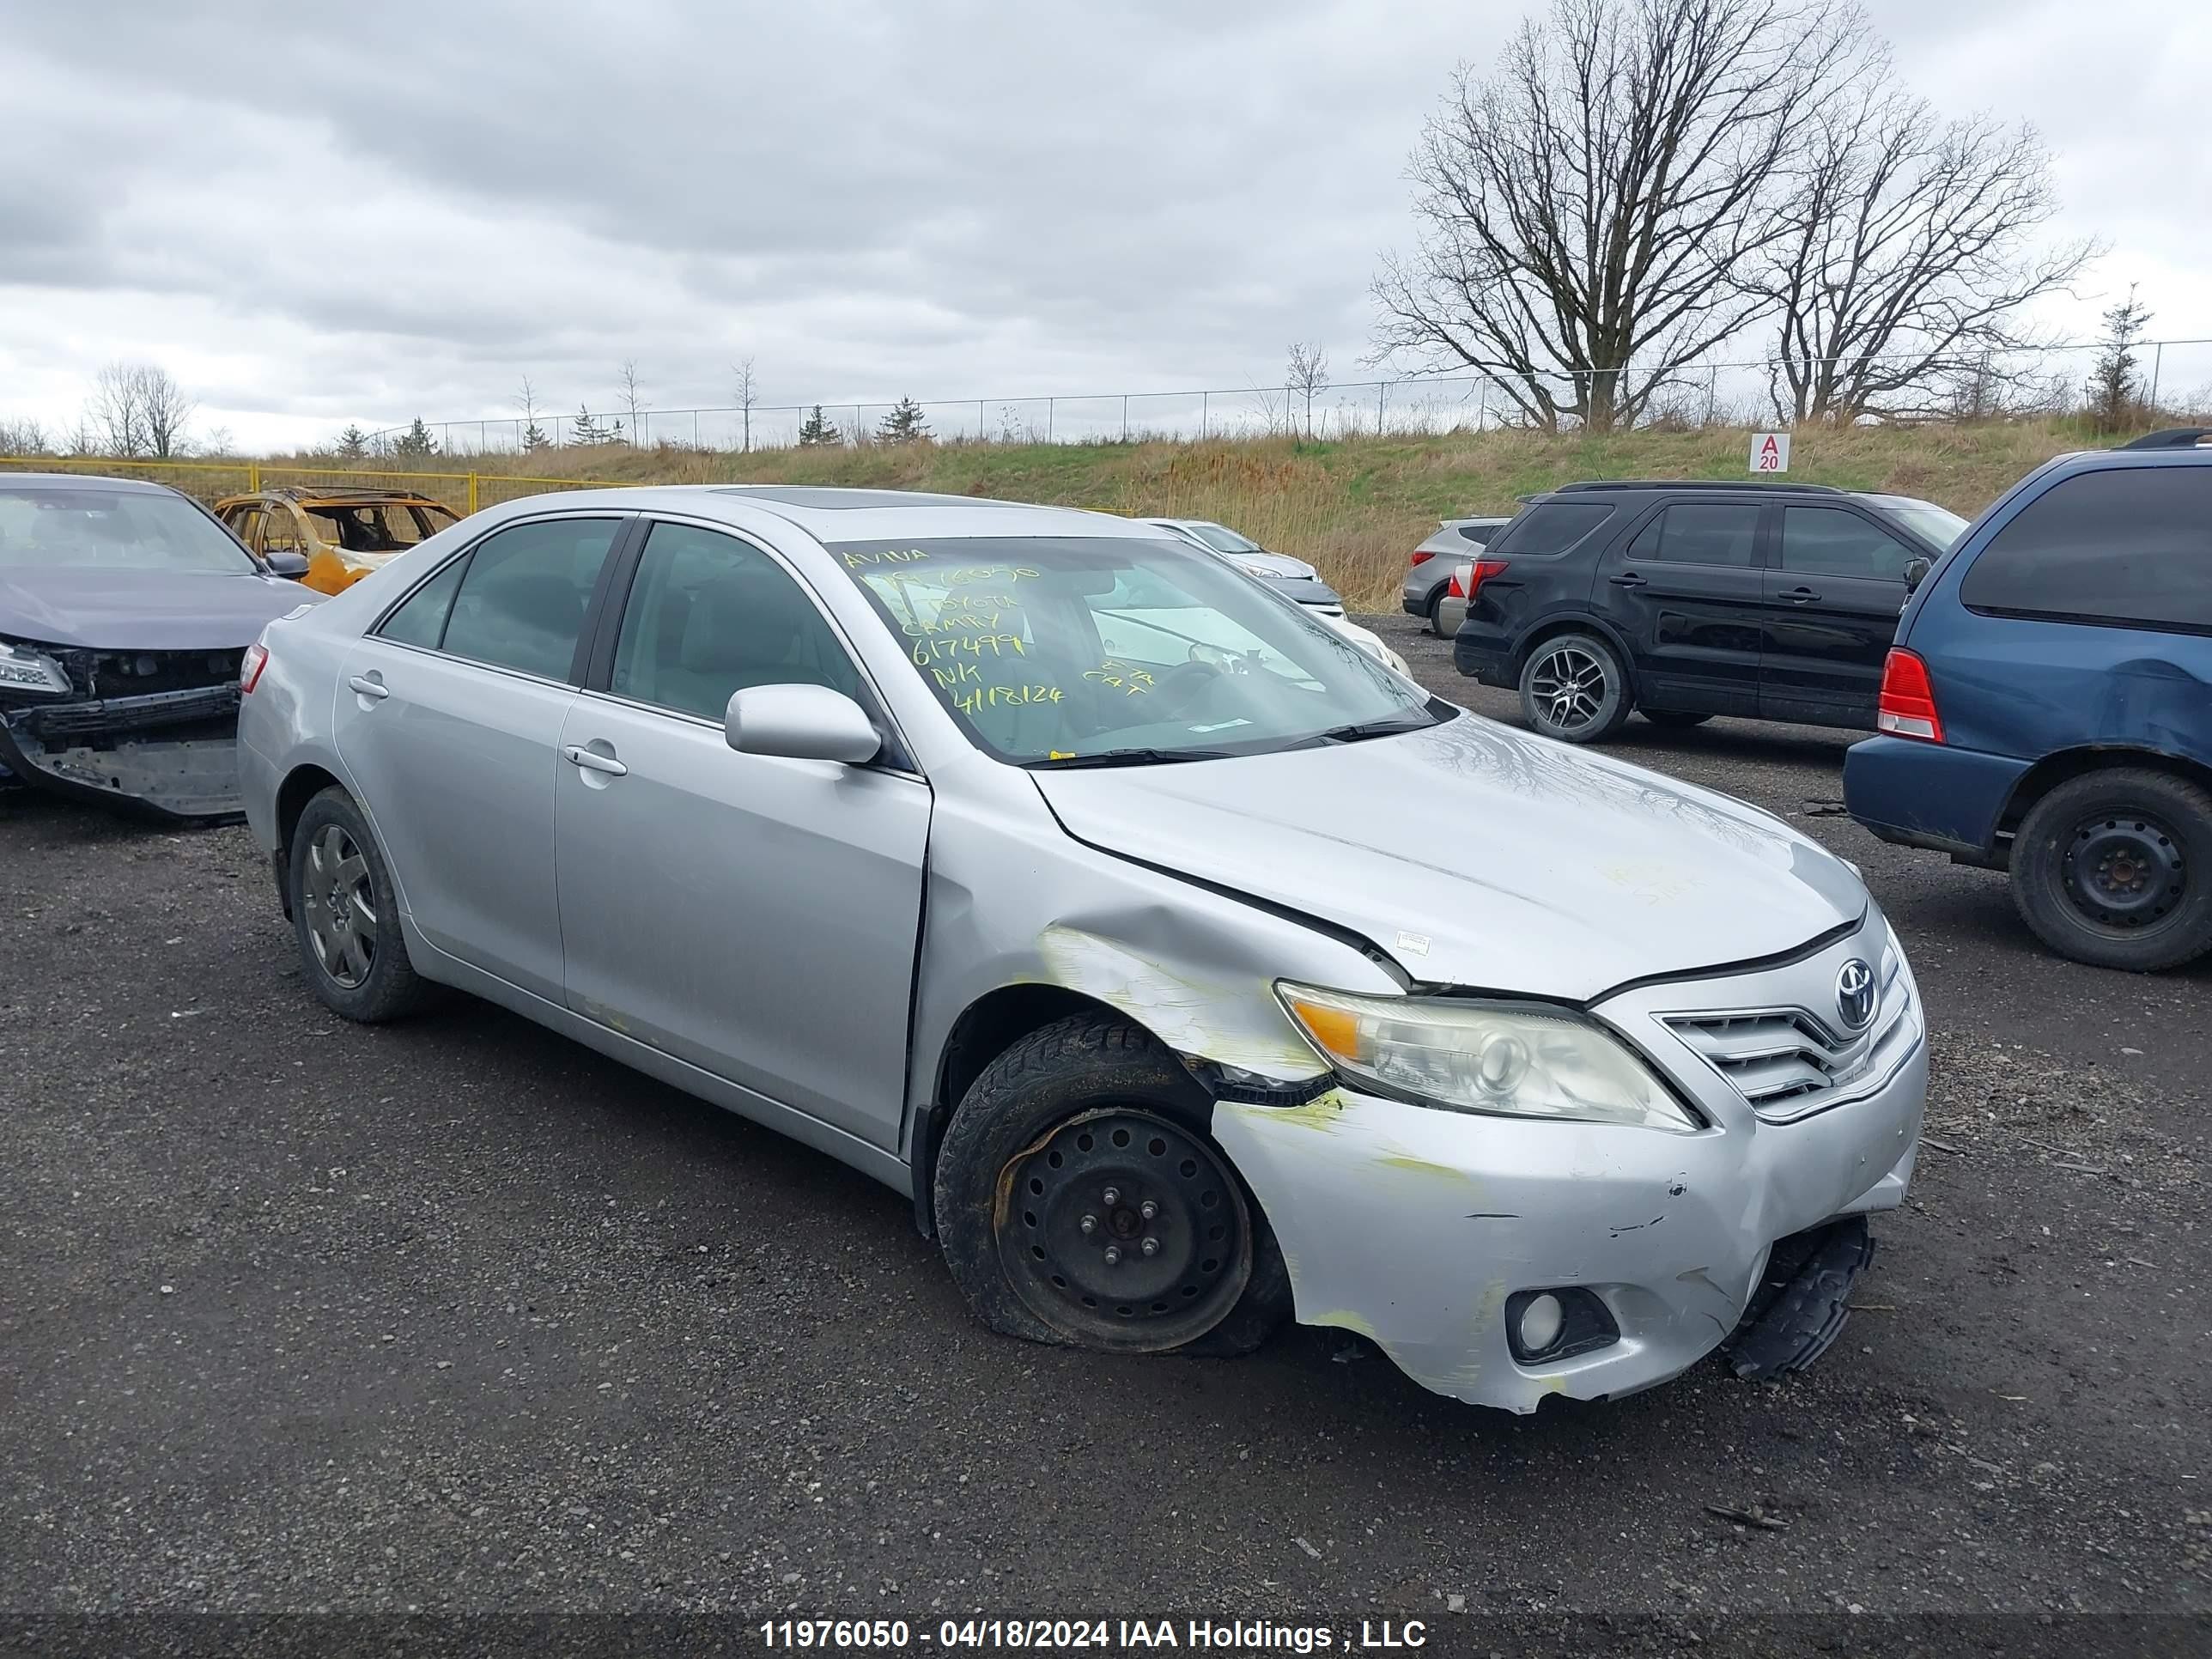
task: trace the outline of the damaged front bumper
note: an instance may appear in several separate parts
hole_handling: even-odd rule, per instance
[[[0,771],[22,783],[80,799],[137,805],[171,817],[190,819],[230,817],[240,811],[235,744],[240,695],[234,683],[84,700],[0,703]]]
[[[1451,1112],[1337,1087],[1295,1107],[1216,1102],[1213,1132],[1263,1206],[1286,1260],[1300,1322],[1349,1328],[1370,1338],[1419,1383],[1468,1402],[1529,1413],[1551,1394],[1587,1400],[1630,1394],[1676,1376],[1734,1336],[1759,1293],[1770,1255],[1832,1222],[1901,1203],[1915,1160],[1925,1094],[1928,1058],[1916,989],[1893,944],[1881,957],[1886,1000],[1855,1057],[1865,1064],[1855,1076],[1840,1066],[1831,1090],[1757,1108],[1726,1071],[1676,1034],[1700,1008],[1709,1018],[1803,1007],[1863,945],[1857,936],[1783,970],[1634,990],[1593,1011],[1639,1048],[1691,1098],[1709,1127],[1692,1134]],[[1563,1306],[1562,1340],[1529,1354],[1517,1319],[1533,1297],[1546,1294]],[[1814,1327],[1795,1350],[1811,1358],[1834,1334]],[[1887,927],[1875,917],[1868,931],[1886,944]]]

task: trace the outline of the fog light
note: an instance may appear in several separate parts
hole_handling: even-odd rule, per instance
[[[1532,1354],[1540,1353],[1553,1347],[1565,1326],[1565,1311],[1558,1297],[1547,1292],[1533,1297],[1522,1310],[1517,1325],[1521,1347]]]
[[[1524,1364],[1553,1362],[1607,1346],[1620,1340],[1620,1332],[1607,1304],[1587,1286],[1521,1291],[1508,1297],[1504,1311],[1508,1344],[1516,1362]]]

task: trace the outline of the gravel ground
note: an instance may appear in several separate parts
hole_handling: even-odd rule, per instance
[[[973,1324],[902,1200],[834,1163],[465,1000],[395,1029],[349,1027],[313,1001],[245,831],[167,832],[21,795],[0,799],[0,1106],[13,1137],[0,1171],[0,1602],[19,1646],[66,1645],[76,1615],[174,1613],[732,1614],[747,1622],[668,1629],[757,1651],[767,1617],[1212,1619],[1325,1623],[1339,1644],[1417,1619],[1437,1651],[1498,1648],[1611,1619],[1605,1650],[1860,1650],[1911,1630],[1953,1651],[2184,1651],[2208,1626],[2113,1618],[2212,1612],[2212,1452],[2204,1224],[2212,971],[2139,979],[2057,962],[2025,935],[1998,877],[1880,845],[1838,813],[1844,735],[1728,721],[1670,733],[1635,721],[1616,752],[1769,806],[1861,865],[1914,957],[1936,1036],[1929,1150],[1909,1206],[1876,1224],[1883,1249],[1844,1340],[1814,1371],[1779,1386],[1737,1383],[1716,1364],[1633,1400],[1514,1419],[1429,1396],[1354,1338],[1300,1328],[1244,1361],[1100,1359],[994,1339]],[[1454,676],[1445,648],[1400,618],[1373,619],[1437,690],[1504,719],[1512,702]],[[137,1626],[147,1646],[198,1639],[339,1648],[339,1626],[162,1624]]]

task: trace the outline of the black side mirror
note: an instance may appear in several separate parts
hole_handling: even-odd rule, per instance
[[[264,554],[264,561],[271,573],[278,577],[296,580],[305,577],[311,564],[307,556],[294,550],[275,550]]]
[[[1907,562],[1903,574],[1905,585],[1909,595],[1926,579],[1932,568],[1932,562],[1924,557],[1916,557]]]

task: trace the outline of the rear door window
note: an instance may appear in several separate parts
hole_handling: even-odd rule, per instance
[[[444,629],[442,648],[451,654],[555,680],[568,680],[594,586],[622,521],[606,518],[529,523],[496,532],[474,548]]]
[[[1852,577],[1903,583],[1906,563],[1921,556],[1896,538],[1852,512],[1835,507],[1789,506],[1784,508],[1781,546],[1781,568],[1793,574]]]
[[[1969,608],[1996,613],[2212,633],[2212,465],[2111,468],[2063,479],[2027,504],[1983,550],[1962,579],[1960,598]]]
[[[1580,543],[1613,514],[1614,508],[1610,504],[1590,502],[1542,501],[1528,507],[1504,528],[1492,545],[1498,552],[1534,556],[1561,554]]]
[[[1757,564],[1757,538],[1760,507],[1754,503],[1680,503],[1668,507],[1639,532],[1627,550],[1631,559],[1751,568]]]

